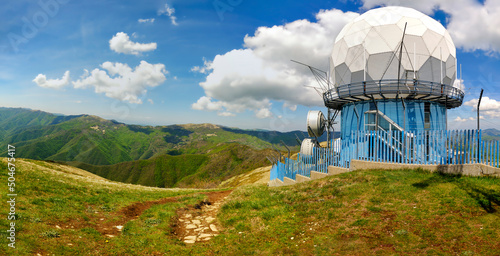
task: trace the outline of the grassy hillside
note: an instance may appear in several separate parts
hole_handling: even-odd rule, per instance
[[[288,187],[270,188],[264,186],[244,187],[233,192],[231,199],[223,208],[219,216],[226,229],[225,241],[226,249],[236,255],[246,254],[269,255],[417,255],[500,255],[500,180],[492,178],[476,178],[435,174],[417,170],[369,170],[349,173]]]
[[[151,212],[155,213],[145,219],[161,218],[164,223],[153,228],[140,231],[143,236],[149,232],[151,236],[168,233],[170,221],[178,208],[199,202],[204,196],[199,194],[199,190],[162,189],[113,182],[79,169],[64,165],[31,160],[24,160],[17,158],[16,163],[16,192],[18,196],[16,200],[16,249],[8,248],[7,242],[0,243],[0,255],[34,255],[38,253],[42,255],[112,255],[115,249],[107,243],[110,238],[101,234],[106,227],[122,219],[120,210],[124,207],[135,203],[174,197],[178,198],[172,203],[153,206]],[[6,232],[11,221],[7,219],[9,208],[7,204],[7,185],[0,187],[2,195],[2,202],[0,206],[0,235],[4,241],[8,241]],[[7,162],[5,158],[0,158],[0,177],[3,181],[7,181]],[[144,223],[144,219],[136,222]]]
[[[287,141],[296,151],[295,133],[302,137],[299,132],[282,133],[278,132],[262,131],[257,134],[247,131],[236,129],[228,129],[220,126],[209,124],[196,124],[161,126],[148,126],[128,125],[114,121],[107,120],[94,116],[85,115],[73,116],[59,116],[39,111],[23,109],[0,108],[0,155],[6,155],[7,144],[15,145],[19,157],[40,160],[69,161],[76,161],[92,165],[108,165],[137,160],[146,159],[167,154],[171,155],[192,154],[204,154],[217,149],[221,143],[235,143],[248,146],[255,150],[271,148],[271,144],[284,148],[279,144],[281,140]]]
[[[87,170],[93,173],[111,180],[116,181],[149,186],[166,187],[182,187],[205,188],[217,187],[223,181],[227,179],[269,164],[264,157],[272,152],[269,150],[261,150],[257,151],[247,146],[233,143],[231,144],[222,144],[216,147],[207,154],[186,154],[174,156],[168,155],[157,156],[147,160],[140,160],[120,163],[112,165],[103,165],[99,166],[76,162],[70,162],[71,165]]]
[[[48,255],[293,255],[402,255],[500,255],[500,183],[498,179],[438,175],[416,170],[401,170],[389,171],[377,170],[353,172],[287,187],[271,188],[261,185],[239,187],[232,193],[220,210],[217,222],[222,225],[221,233],[208,242],[185,244],[171,232],[180,211],[190,208],[205,197],[196,190],[171,190],[113,183],[73,167],[37,161],[18,160],[17,178],[19,191],[16,226],[18,231],[16,252],[9,249],[6,242],[0,244],[0,255]],[[123,220],[123,207],[159,198],[165,203],[155,205],[124,223],[124,231],[113,237],[105,236],[102,227]],[[0,186],[3,201],[0,205],[0,230],[7,230],[7,186]],[[6,160],[2,159],[0,169],[6,170]],[[5,181],[7,172],[0,172],[0,177]]]

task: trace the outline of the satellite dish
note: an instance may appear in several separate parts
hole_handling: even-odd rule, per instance
[[[321,111],[317,110],[312,110],[308,112],[307,121],[307,127],[308,135],[311,137],[319,137],[324,133],[326,124],[326,119]]]
[[[312,155],[313,153],[313,148],[315,147],[319,147],[319,146],[318,142],[314,139],[307,138],[303,140],[301,144],[301,148],[300,151],[301,155]]]

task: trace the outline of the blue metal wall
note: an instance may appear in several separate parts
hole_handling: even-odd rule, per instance
[[[424,130],[425,117],[424,110],[426,101],[414,100],[405,100],[406,108],[406,118],[404,113],[405,109],[403,107],[401,100],[376,100],[379,111],[383,113],[403,128],[407,130],[417,131]],[[375,110],[374,104],[370,101],[361,101],[363,102],[350,103],[343,106],[341,116],[341,138],[345,139],[349,137],[353,131],[362,131],[366,130],[365,125],[365,112],[371,110]],[[446,130],[446,108],[437,102],[427,101],[430,105],[430,130]],[[355,107],[359,116],[359,122],[354,109]]]

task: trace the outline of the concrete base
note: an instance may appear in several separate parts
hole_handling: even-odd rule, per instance
[[[282,181],[278,179],[275,179],[268,182],[268,184],[269,187],[276,187],[285,185],[283,181],[282,183]]]
[[[311,180],[320,179],[325,177],[329,175],[328,173],[324,173],[313,171],[311,171],[310,175]]]
[[[401,169],[415,169],[419,168],[431,172],[437,172],[451,174],[470,176],[491,176],[500,178],[500,169],[482,164],[447,165],[430,165],[408,164],[374,162],[359,160],[351,160],[350,168],[345,168],[330,166],[328,168],[328,174],[314,171],[311,171],[311,178],[297,174],[295,180],[285,177],[283,182],[278,179],[273,180],[268,183],[269,186],[276,186],[291,185],[302,182],[319,179],[332,175],[337,175],[339,174],[357,170],[380,169],[390,170]]]
[[[287,177],[284,177],[284,185],[292,185],[298,182],[296,182],[296,181]]]
[[[437,172],[449,174],[453,174],[469,176],[489,176],[500,177],[500,168],[491,167],[484,164],[474,164],[452,165],[429,165],[407,164],[391,163],[373,162],[358,160],[351,160],[351,164],[350,169],[352,171],[356,170],[371,169],[385,169],[389,170],[396,169],[415,169],[420,168],[427,171],[432,172]]]
[[[309,177],[298,174],[296,174],[296,179],[295,179],[297,183],[309,181],[312,179],[310,178]]]
[[[332,166],[328,166],[328,175],[335,175],[348,172],[351,170],[347,168],[345,168]]]

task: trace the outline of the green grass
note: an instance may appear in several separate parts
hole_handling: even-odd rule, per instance
[[[234,255],[301,255],[305,254],[330,255],[336,254],[345,255],[401,254],[446,255],[450,254],[465,255],[496,255],[500,254],[500,186],[500,180],[489,178],[477,178],[442,175],[413,170],[385,171],[380,170],[354,172],[298,185],[279,188],[268,188],[264,186],[252,186],[239,189],[232,194],[231,201],[224,205],[219,216],[226,229],[225,234],[216,239],[220,244],[224,238],[224,250],[219,243],[213,250],[222,250]]]
[[[286,187],[272,188],[263,185],[238,187],[230,196],[219,212],[218,220],[222,226],[221,234],[209,242],[186,245],[172,234],[172,224],[178,210],[197,203],[205,197],[194,190],[169,190],[107,183],[99,180],[88,180],[85,172],[78,173],[83,179],[67,173],[76,172],[70,167],[36,161],[27,161],[21,164],[17,173],[19,196],[17,228],[17,255],[47,254],[66,255],[302,255],[500,255],[500,180],[492,178],[478,178],[433,174],[418,170],[401,170],[387,171],[381,170],[359,171]],[[125,224],[121,235],[111,238],[105,237],[96,229],[101,217],[106,222],[118,221],[120,209],[135,202],[154,200],[173,196],[182,196],[178,201],[153,206]],[[3,197],[0,207],[0,230],[6,230],[8,223],[6,219],[6,185],[0,188]],[[3,242],[0,246],[0,255],[13,254]],[[85,223],[74,230],[66,226]],[[0,169],[6,169],[5,159],[0,165]],[[0,172],[1,179],[6,179],[6,172]]]
[[[17,159],[16,184],[16,192],[18,196],[16,200],[16,247],[15,252],[7,247],[7,243],[0,243],[0,255],[30,255],[38,253],[53,253],[57,255],[112,255],[115,251],[126,254],[126,250],[115,249],[119,247],[140,251],[140,244],[137,239],[143,237],[145,241],[152,239],[157,239],[155,243],[159,243],[160,236],[169,232],[170,219],[175,215],[176,209],[201,201],[205,197],[199,194],[200,190],[169,190],[106,182],[100,178],[95,178],[84,172],[77,174],[69,174],[72,167],[58,165],[31,160],[24,160]],[[170,203],[153,206],[136,220],[129,221],[126,227],[128,234],[114,240],[101,235],[96,229],[101,218],[104,222],[120,220],[119,210],[135,202],[142,202],[161,199],[174,196],[186,197],[177,203]],[[6,230],[11,221],[7,219],[8,208],[7,203],[7,185],[0,187],[2,195],[0,207],[0,236],[6,241]],[[0,170],[7,170],[6,158],[0,160]],[[8,176],[6,171],[1,171],[0,180],[6,180]],[[66,227],[72,225],[76,227]]]

